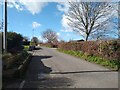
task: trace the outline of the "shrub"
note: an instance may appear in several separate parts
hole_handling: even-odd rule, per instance
[[[24,50],[28,51],[29,49],[29,45],[24,45]]]
[[[91,41],[75,42],[70,42],[64,43],[66,42],[59,43],[58,48],[63,50],[59,50],[62,51],[68,54],[80,57],[88,61],[91,61],[96,63],[99,64],[110,67],[118,69],[120,68],[120,40],[110,40],[108,41]]]
[[[8,51],[14,53],[14,52],[17,53],[15,52],[20,51],[24,48],[22,46],[22,42],[23,38],[22,35],[18,34],[14,32],[8,32],[7,35],[7,47]]]
[[[91,56],[93,55],[100,56],[105,59],[115,60],[119,60],[120,56],[120,40],[112,40],[108,41],[90,41],[76,42],[71,42],[63,43],[65,42],[59,43],[58,48],[65,50],[71,50],[78,51],[88,54],[89,57],[89,55]]]

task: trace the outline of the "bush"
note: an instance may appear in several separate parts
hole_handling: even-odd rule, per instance
[[[75,42],[61,43],[59,43],[58,48],[65,50],[69,50],[80,51],[84,53],[88,53],[87,54],[92,56],[93,55],[99,56],[105,59],[116,60],[120,60],[120,40],[111,40],[109,41],[89,41]]]
[[[24,50],[28,51],[30,46],[28,45],[24,45]]]
[[[15,52],[20,51],[24,48],[22,46],[22,42],[23,38],[22,35],[18,34],[14,32],[8,32],[7,35],[7,50],[10,52],[15,53],[13,52],[17,53]]]
[[[30,45],[30,41],[23,41],[23,45],[27,46]]]

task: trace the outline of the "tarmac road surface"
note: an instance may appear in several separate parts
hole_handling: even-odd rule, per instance
[[[20,88],[118,88],[118,72],[112,71],[102,66],[88,62],[79,58],[74,57],[57,51],[56,49],[50,48],[42,47],[38,50],[35,50],[33,54],[34,54],[30,64],[27,71],[25,80],[20,84]]]

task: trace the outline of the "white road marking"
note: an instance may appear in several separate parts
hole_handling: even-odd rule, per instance
[[[25,83],[25,80],[23,80],[20,85],[19,88],[19,90],[21,90],[23,87]]]

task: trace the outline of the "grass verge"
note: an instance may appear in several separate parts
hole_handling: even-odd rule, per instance
[[[91,55],[89,55],[85,53],[83,53],[79,51],[67,50],[57,49],[58,51],[74,56],[76,56],[90,62],[94,62],[95,63],[106,67],[110,69],[118,71],[120,67],[120,60],[108,60],[97,56]]]
[[[24,45],[24,50],[28,51],[29,49],[29,45]]]

